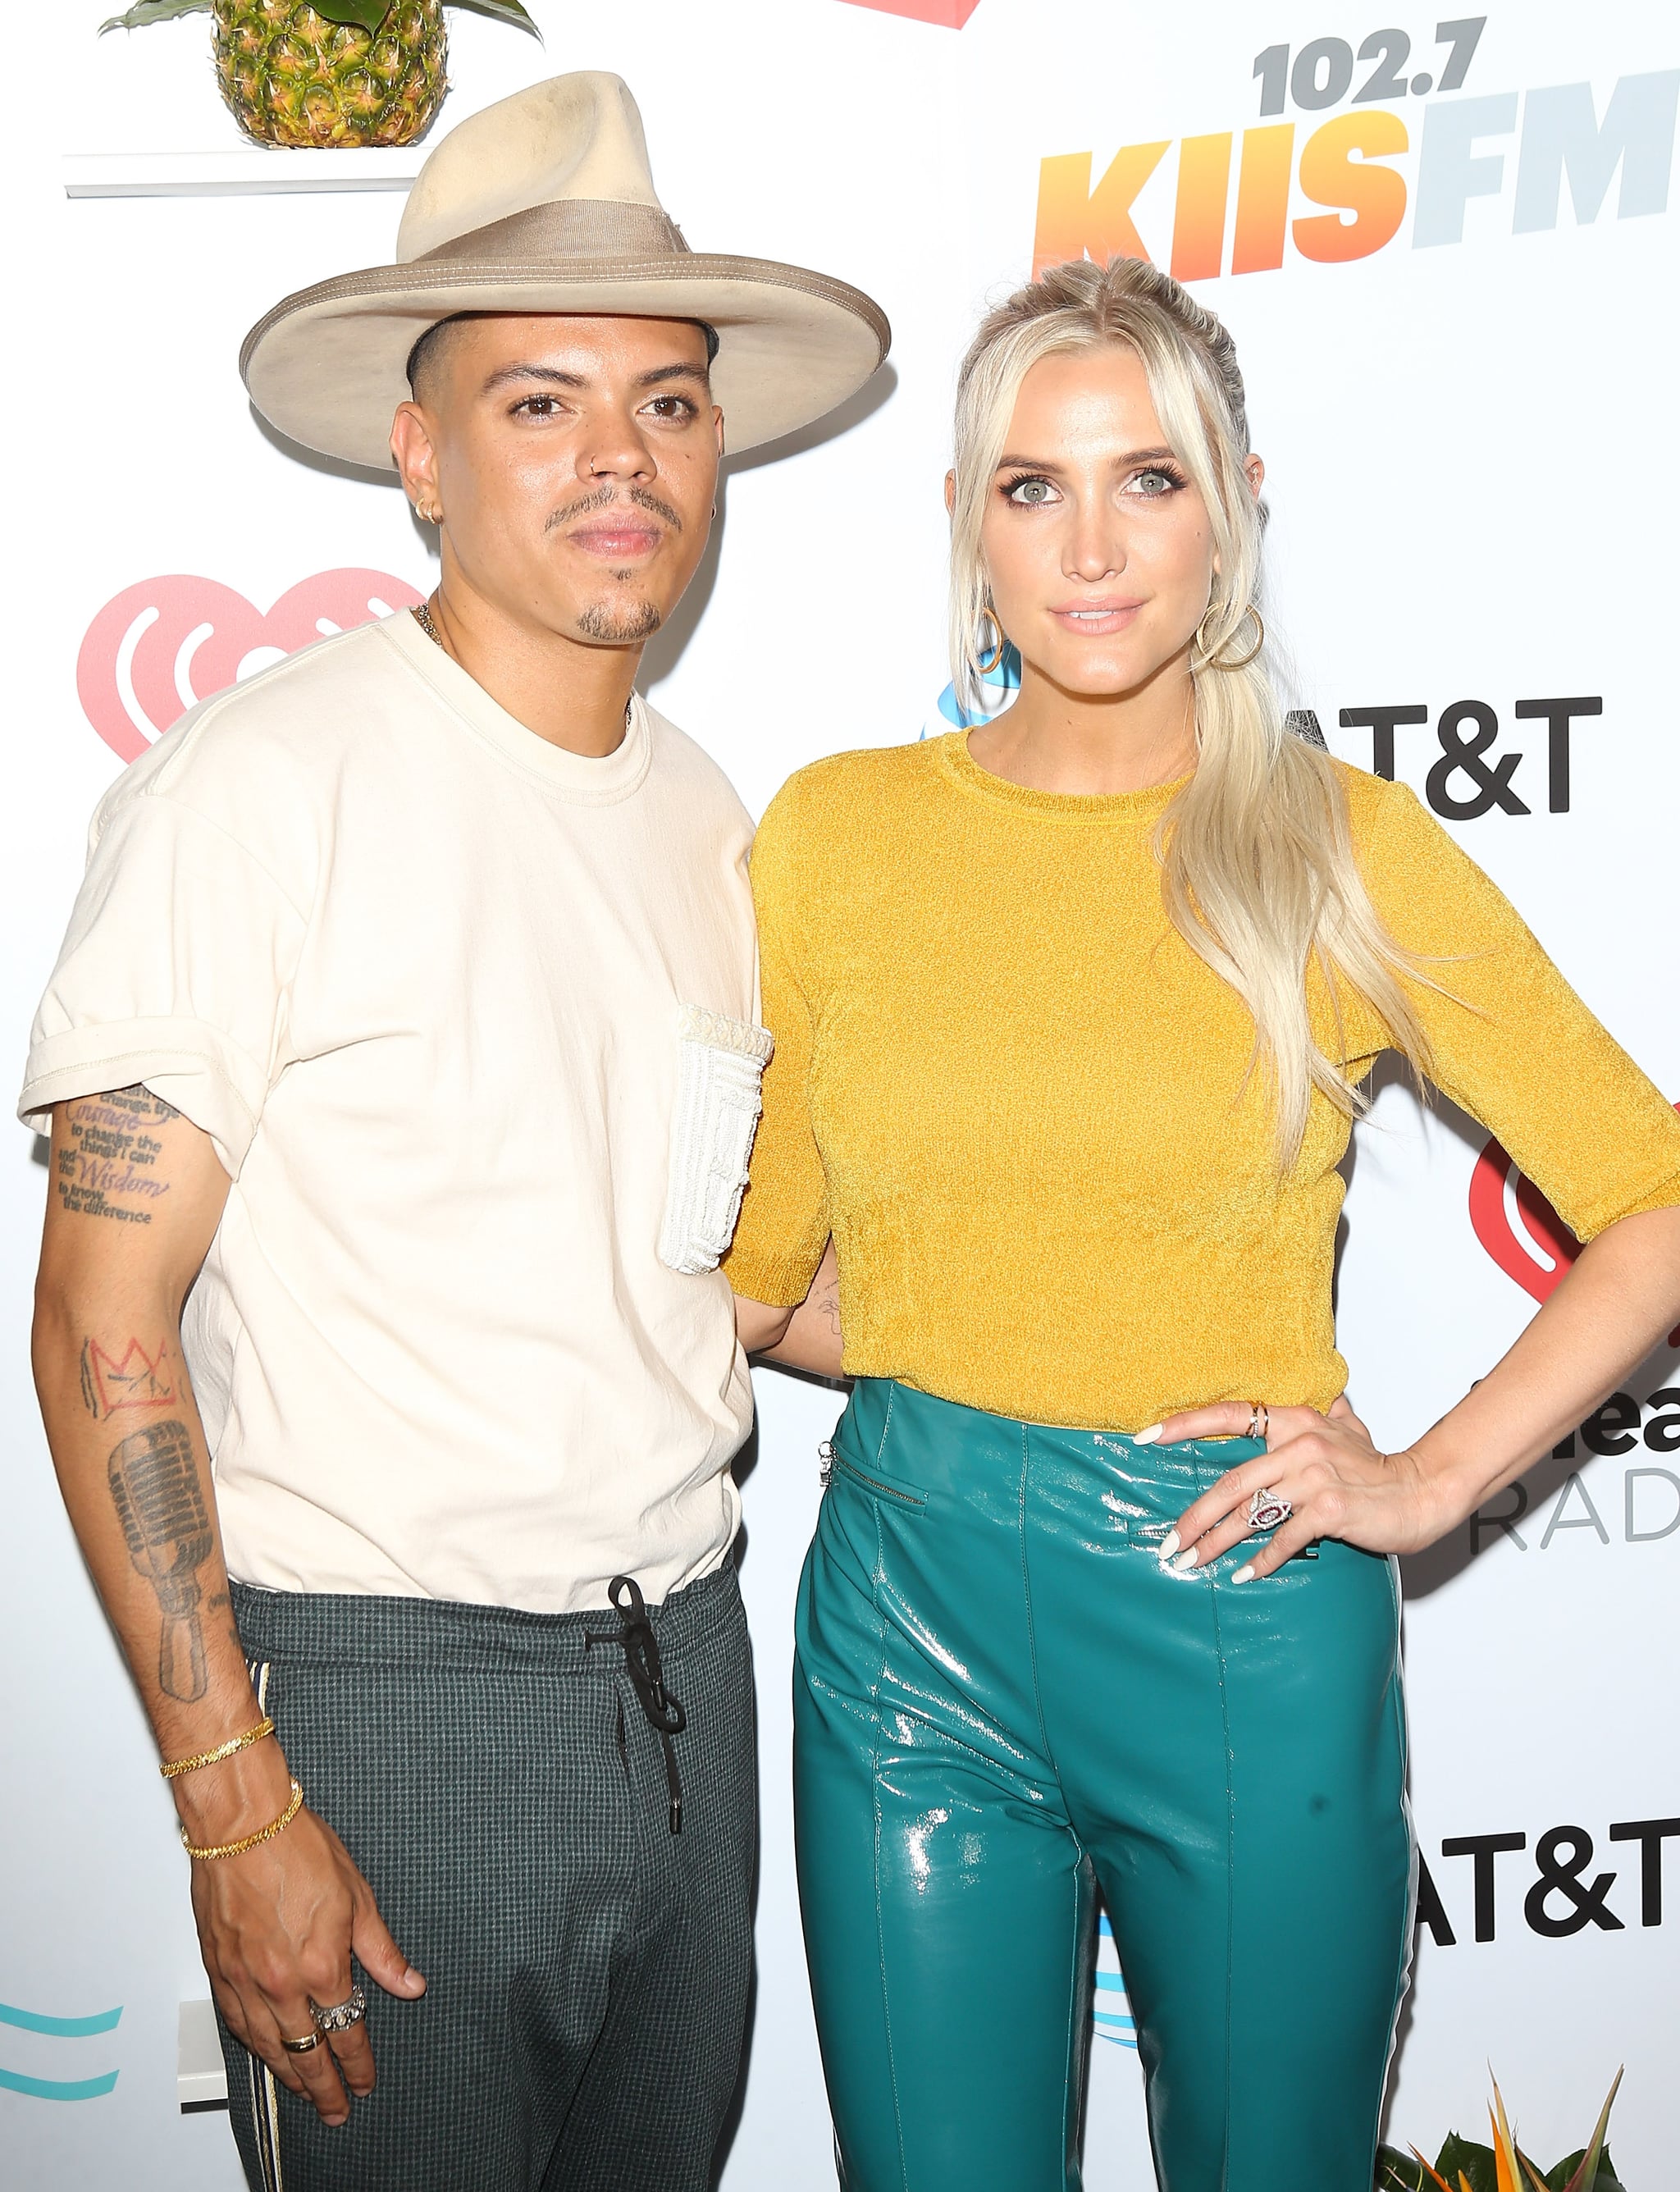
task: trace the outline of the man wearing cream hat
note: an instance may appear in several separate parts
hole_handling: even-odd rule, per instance
[[[733,1228],[770,1038],[757,1025],[746,815],[713,764],[634,693],[640,648],[677,602],[706,546],[723,441],[737,451],[815,420],[862,386],[886,352],[885,319],[858,291],[799,267],[691,252],[654,196],[637,107],[616,77],[584,72],[539,85],[465,122],[428,158],[403,217],[397,260],[288,297],[247,338],[241,366],[258,410],[296,443],[367,465],[388,461],[441,542],[441,585],[424,608],[329,639],[193,710],[117,784],[95,815],[87,876],[35,1027],[21,1113],[54,1139],[34,1349],[38,1386],[66,1503],[150,1713],[191,1856],[194,1909],[226,2039],[232,2118],[249,2181],[269,2192],[700,2192],[736,2079],[749,1975],[754,1778],[751,1659],[730,1556],[739,1506],[729,1471],[752,1405],[719,1258]]]

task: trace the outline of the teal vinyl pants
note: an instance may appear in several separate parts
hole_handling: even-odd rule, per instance
[[[1139,2036],[1157,2171],[1163,2192],[1370,2192],[1383,2086],[1409,1956],[1414,1859],[1406,1811],[1397,1594],[1391,1563],[1330,1541],[1272,1577],[1232,1587],[1242,1550],[1184,1576],[1163,1567],[1156,1548],[1189,1501],[1257,1447],[1240,1441],[1137,1447],[1129,1438],[995,1418],[889,1381],[861,1380],[836,1434],[829,1487],[800,1587],[795,1680],[795,1786],[799,1885],[813,1989],[843,2180],[849,2192],[1076,2192],[1096,1891],[1109,1911]]]

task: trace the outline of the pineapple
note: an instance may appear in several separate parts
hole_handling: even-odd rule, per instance
[[[446,92],[446,33],[442,0],[398,0],[375,32],[361,24],[334,21],[306,0],[215,0],[214,61],[225,101],[246,134],[259,141],[291,147],[401,146],[424,134]]]
[[[536,32],[521,0],[139,0],[126,14],[100,26],[130,28],[197,11],[214,15],[214,63],[224,100],[245,134],[261,144],[301,149],[403,146],[425,134],[447,92],[445,4],[462,5]]]

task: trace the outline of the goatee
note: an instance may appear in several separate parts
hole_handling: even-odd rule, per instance
[[[616,610],[597,603],[584,610],[579,619],[579,628],[585,636],[608,645],[631,643],[646,640],[659,630],[662,620],[660,610],[652,601],[644,601],[629,608]]]

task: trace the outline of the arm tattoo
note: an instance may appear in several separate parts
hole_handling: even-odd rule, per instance
[[[130,1336],[120,1356],[106,1350],[95,1338],[85,1339],[80,1359],[81,1392],[84,1404],[94,1420],[102,1420],[117,1413],[168,1407],[174,1403],[176,1381],[169,1365],[169,1348],[162,1338],[150,1354],[139,1339]]]
[[[842,1336],[838,1282],[837,1278],[826,1283],[813,1298],[813,1309],[826,1321],[833,1334],[837,1338]]]
[[[65,1107],[69,1141],[58,1150],[56,1190],[65,1212],[126,1223],[150,1224],[152,1205],[169,1193],[170,1183],[154,1170],[163,1146],[148,1129],[176,1120],[181,1114],[140,1084],[72,1101]]]
[[[197,1573],[213,1552],[214,1537],[187,1424],[174,1419],[136,1430],[112,1450],[108,1462],[110,1490],[135,1569],[147,1581],[158,1599],[163,1618],[160,1640],[159,1683],[163,1693],[183,1703],[198,1700],[209,1688],[200,1611],[202,1591]]]

